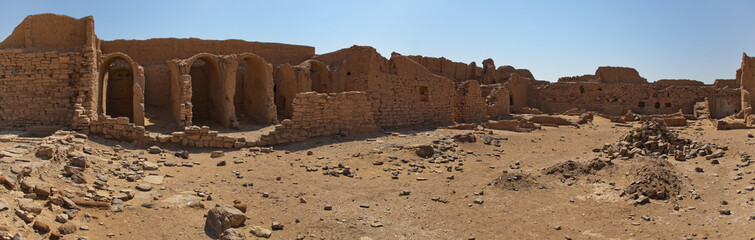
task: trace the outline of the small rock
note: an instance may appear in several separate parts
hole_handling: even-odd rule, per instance
[[[217,158],[222,157],[224,156],[224,152],[220,151],[215,151],[211,152],[211,158]]]
[[[17,233],[13,236],[12,240],[26,240],[26,238],[21,233]]]
[[[226,166],[226,164],[227,164],[225,160],[223,160],[219,161],[216,165],[217,166]]]
[[[148,153],[153,154],[158,154],[162,153],[163,150],[157,146],[152,146],[148,148]]]
[[[189,152],[184,150],[185,151],[179,151],[174,153],[175,156],[185,159],[188,159],[189,157]]]
[[[56,149],[55,145],[47,144],[41,144],[37,149],[36,156],[46,160],[48,160],[54,157],[56,150]]]
[[[3,201],[1,199],[0,202],[0,211],[3,211],[9,209],[9,205]]]
[[[369,208],[370,207],[369,204],[360,204],[359,207],[362,208]]]
[[[56,216],[55,220],[60,223],[66,223],[68,220],[68,216],[69,215],[61,213],[63,214],[60,214],[56,215]]]
[[[149,184],[143,183],[141,183],[136,185],[136,189],[142,191],[150,191],[152,188],[153,187]]]
[[[282,223],[275,221],[277,222],[273,222],[271,226],[272,230],[283,230],[284,226]]]
[[[258,226],[254,226],[250,231],[253,235],[257,237],[268,238],[271,236],[272,232],[271,230],[262,228],[263,227]]]
[[[332,206],[330,205],[325,205],[324,208],[325,211],[331,211],[332,210]]]
[[[411,192],[409,190],[406,190],[402,191],[400,194],[399,192],[399,196],[406,196],[410,195]]]
[[[50,232],[50,228],[48,224],[41,222],[38,220],[39,221],[35,221],[32,227],[38,231],[38,232],[45,233]]]
[[[152,171],[153,170],[157,170],[159,167],[156,163],[148,161],[144,161],[146,162],[143,162],[143,166],[144,170],[148,170]]]
[[[27,199],[22,199],[23,201],[20,200],[19,203],[19,208],[24,211],[33,213],[37,214],[40,214],[42,211],[42,206],[34,202]]]
[[[731,210],[727,209],[721,209],[723,210],[719,210],[719,213],[722,215],[729,215],[733,214],[731,212]]]
[[[60,226],[58,229],[59,233],[65,235],[73,233],[77,230],[77,226],[72,223],[69,222]]]
[[[478,198],[474,200],[474,203],[477,204],[481,205],[485,202],[483,201],[485,200]]]
[[[245,240],[246,238],[243,233],[240,232],[234,229],[227,229],[220,235],[219,240]]]

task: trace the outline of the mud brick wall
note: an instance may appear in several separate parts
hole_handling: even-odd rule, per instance
[[[463,123],[470,123],[481,122],[487,119],[486,118],[487,106],[481,92],[479,83],[475,80],[467,81],[460,84],[456,91],[455,100],[456,108],[454,113],[456,122]]]
[[[291,119],[287,119],[276,125],[274,130],[262,136],[259,145],[269,145],[301,141],[309,138],[350,133],[369,132],[380,131],[375,122],[371,107],[364,92],[351,91],[353,92],[333,93],[329,94],[310,92],[297,94],[293,102],[293,115]]]
[[[79,85],[82,75],[88,71],[86,67],[87,61],[83,53],[79,51],[60,52],[56,51],[31,52],[20,49],[5,49],[0,51],[0,125],[5,127],[18,128],[36,125],[53,125],[60,126],[69,125],[72,121],[74,114],[76,99],[79,93]]]
[[[740,89],[718,88],[711,86],[678,86],[660,87],[649,84],[613,84],[566,82],[558,82],[532,88],[530,99],[535,107],[546,113],[562,113],[573,108],[583,109],[605,113],[611,115],[622,115],[629,110],[641,114],[668,114],[677,112],[681,109],[685,114],[693,114],[695,103],[702,101],[707,97],[711,102],[711,114],[718,118],[738,112],[741,108],[740,99]]]

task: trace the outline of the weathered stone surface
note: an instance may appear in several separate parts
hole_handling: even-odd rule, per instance
[[[74,224],[70,222],[63,224],[58,228],[59,233],[65,235],[71,234],[75,232],[77,232],[76,231],[78,227]]]
[[[264,238],[270,238],[272,234],[272,232],[270,229],[266,229],[259,226],[254,226],[250,231],[254,236]]]
[[[234,229],[227,229],[219,236],[219,240],[245,240],[246,238],[246,236],[242,233]]]

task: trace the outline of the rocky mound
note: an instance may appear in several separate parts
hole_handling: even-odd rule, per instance
[[[666,125],[658,121],[646,121],[639,127],[635,128],[625,135],[616,143],[607,143],[600,149],[594,149],[595,152],[603,152],[607,154],[609,159],[614,159],[622,157],[627,158],[632,158],[638,156],[654,156],[658,157],[669,156],[673,156],[675,160],[682,161],[700,156],[705,156],[708,160],[722,157],[724,154],[725,147],[720,147],[715,144],[701,143],[680,137],[675,133],[669,130]]]
[[[493,183],[495,187],[506,190],[510,190],[517,191],[521,189],[526,189],[532,187],[538,183],[529,175],[521,172],[515,173],[504,172],[504,173],[495,179]]]
[[[594,159],[588,162],[577,162],[570,160],[550,167],[545,169],[545,175],[556,175],[564,179],[577,179],[581,175],[590,174],[594,174],[599,171],[606,167],[613,165],[613,163],[609,160]]]
[[[630,170],[633,180],[625,189],[624,194],[636,199],[642,198],[644,196],[653,199],[668,199],[669,197],[678,195],[681,191],[683,183],[679,178],[672,164],[664,160],[649,158],[643,158],[642,164],[635,167]]]

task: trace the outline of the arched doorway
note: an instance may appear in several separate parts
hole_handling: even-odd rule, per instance
[[[128,117],[130,122],[140,125],[144,125],[143,112],[143,85],[144,77],[142,68],[138,65],[129,57],[122,53],[117,52],[104,55],[103,60],[100,64],[96,102],[98,115],[107,115],[111,117]]]
[[[276,107],[273,102],[274,90],[275,92],[272,75],[272,70],[268,63],[258,56],[250,53],[246,53],[239,55],[239,61],[238,68],[236,72],[237,76],[236,94],[240,102],[236,104],[244,111],[235,111],[239,114],[242,114],[245,121],[253,124],[260,124],[273,123],[277,119],[276,114]]]
[[[132,106],[133,102],[133,83],[134,79],[132,67],[122,59],[118,59],[109,65],[105,74],[106,81],[104,81],[106,88],[105,94],[106,98],[104,107],[105,114],[114,117],[128,117],[129,119],[133,119],[133,110]]]
[[[219,111],[223,111],[220,105],[222,99],[218,99],[223,97],[222,86],[223,77],[218,63],[216,58],[209,56],[199,56],[189,61],[190,69],[189,74],[191,77],[191,86],[192,122],[196,125],[209,125],[213,122],[217,122],[222,123],[222,116]]]
[[[308,60],[304,63],[309,66],[310,72],[310,76],[312,84],[312,91],[320,93],[327,93],[332,92],[334,86],[331,86],[330,72],[326,65],[321,62],[314,60]]]

